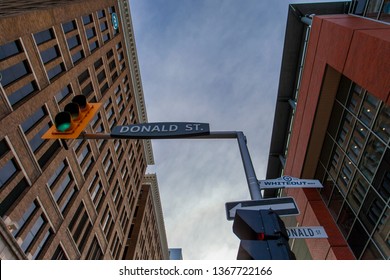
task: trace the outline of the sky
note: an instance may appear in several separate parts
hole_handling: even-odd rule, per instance
[[[129,0],[147,113],[148,122],[209,122],[211,131],[244,131],[258,180],[265,178],[276,101],[287,16],[288,4],[295,1],[253,0]],[[237,255],[239,240],[232,231],[232,222],[226,219],[225,202],[251,200],[237,143],[235,139],[209,140],[182,139],[178,140],[152,140],[155,165],[148,167],[148,172],[157,174],[169,248],[182,248],[184,260],[235,260]]]

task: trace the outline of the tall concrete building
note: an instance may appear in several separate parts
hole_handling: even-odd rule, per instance
[[[87,128],[87,132],[108,132],[116,125],[147,122],[147,118],[128,0],[90,0],[33,1],[8,1],[0,3],[0,235],[0,259],[169,259],[164,225],[156,180],[152,184],[145,174],[147,165],[153,164],[153,155],[150,141],[138,140],[57,140],[43,140],[41,137],[53,123],[54,116],[76,95],[84,94],[89,102],[99,102],[103,105]],[[141,242],[131,229],[138,228],[147,229],[145,238],[151,242]],[[137,246],[137,254],[129,254],[129,248]]]
[[[276,178],[286,175],[305,179],[316,178],[322,182],[324,189],[289,189],[282,194],[295,197],[301,212],[299,216],[286,219],[287,226],[324,226],[328,239],[294,239],[291,245],[298,259],[390,259],[390,70],[390,2],[381,0],[359,1],[333,3],[294,4],[289,7],[279,86],[267,173],[267,178]],[[277,196],[281,191],[265,191],[265,197]]]

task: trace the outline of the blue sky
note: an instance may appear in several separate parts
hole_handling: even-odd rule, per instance
[[[247,0],[130,0],[130,5],[147,111],[149,122],[168,121],[208,122],[212,131],[243,131],[247,137],[249,149],[258,179],[264,179],[266,170],[279,77],[288,4],[295,1]],[[232,231],[232,222],[225,219],[225,202],[250,199],[237,142],[233,140],[152,140],[156,165],[147,170],[157,174],[169,247],[182,247],[184,258],[193,260],[236,259],[239,241]]]

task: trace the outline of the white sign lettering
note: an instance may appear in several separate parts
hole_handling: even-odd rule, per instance
[[[314,227],[288,227],[286,228],[289,238],[293,239],[296,238],[328,238],[327,234],[322,226],[316,226]]]
[[[275,179],[263,180],[259,180],[259,185],[261,189],[283,188],[323,188],[323,187],[319,180],[309,179],[300,179],[288,176],[283,176],[283,177]]]
[[[188,137],[193,136],[201,135],[205,135],[210,133],[209,124],[205,123],[186,123],[178,122],[176,123],[151,123],[137,124],[118,126],[114,127],[111,135],[115,137],[132,138],[141,138],[145,139],[162,138]]]

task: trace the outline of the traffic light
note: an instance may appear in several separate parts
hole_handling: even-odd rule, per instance
[[[276,213],[271,210],[250,210],[238,209],[235,216],[233,224],[233,231],[241,240],[237,258],[239,260],[287,260],[296,259],[294,254],[290,249],[288,242],[289,238],[284,223]]]
[[[67,104],[64,108],[64,111],[59,113],[55,116],[54,124],[42,137],[42,139],[74,139],[78,137],[92,119],[99,109],[102,103],[87,103],[85,95],[76,95],[72,100],[72,102]]]

